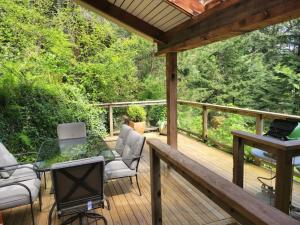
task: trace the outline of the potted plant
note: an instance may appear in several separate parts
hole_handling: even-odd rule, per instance
[[[167,123],[166,119],[163,118],[157,122],[158,127],[159,129],[159,133],[162,135],[167,135]]]
[[[127,113],[130,119],[129,124],[133,129],[142,134],[144,133],[146,124],[145,122],[146,120],[146,112],[144,108],[140,106],[129,106],[127,110]]]

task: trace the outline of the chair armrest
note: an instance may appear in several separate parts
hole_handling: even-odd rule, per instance
[[[135,161],[135,160],[143,158],[143,156],[133,156],[135,157],[125,158],[121,158],[127,160],[131,160]]]
[[[32,194],[30,188],[24,184],[23,184],[19,182],[10,182],[12,183],[0,184],[0,188],[12,186],[20,186],[24,188],[28,191],[30,202],[32,202]]]
[[[32,167],[23,165],[21,164],[14,164],[16,165],[11,165],[3,167],[0,167],[0,172],[6,172],[18,169],[20,169],[24,168],[32,170],[35,174],[36,173],[38,179],[40,179],[40,174],[38,170],[38,167],[37,166],[33,164]],[[7,179],[9,179],[8,177]]]

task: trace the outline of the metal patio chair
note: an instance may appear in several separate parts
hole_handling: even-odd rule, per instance
[[[112,151],[115,157],[115,159],[119,159],[119,161],[122,157],[123,152],[126,144],[127,139],[129,135],[129,134],[133,129],[129,126],[125,124],[123,124],[121,128],[120,133],[116,142],[115,150]]]
[[[16,159],[6,148],[1,142],[0,144],[0,210],[8,209],[30,204],[31,210],[31,214],[32,224],[35,225],[34,215],[33,210],[33,205],[35,201],[39,198],[39,206],[41,212],[42,202],[41,192],[40,185],[41,187],[40,174],[35,171],[35,167],[31,164],[19,164]]]
[[[99,208],[104,208],[105,199],[104,192],[104,168],[105,162],[103,156],[94,157],[85,159],[77,160],[54,164],[51,168],[51,173],[54,190],[55,201],[49,213],[48,220],[48,225],[50,225],[52,221],[52,216],[55,206],[59,217],[69,216],[61,225],[71,224],[78,219],[81,225],[84,217],[91,218],[97,220],[103,220],[106,225],[107,223],[105,217],[99,214],[90,211]],[[107,202],[109,206],[108,200]]]
[[[128,135],[124,149],[121,160],[115,160],[113,161],[108,163],[105,167],[105,171],[106,179],[109,180],[117,179],[122,178],[129,177],[132,185],[132,177],[135,177],[140,196],[141,192],[138,181],[138,168],[142,153],[145,141],[146,138],[141,135],[138,133],[132,130]]]

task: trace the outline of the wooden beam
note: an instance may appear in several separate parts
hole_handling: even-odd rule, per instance
[[[174,51],[180,51],[202,46],[211,43],[222,40],[271,25],[285,21],[297,18],[300,16],[300,0],[264,0],[262,5],[262,0],[229,0],[227,4],[226,2],[182,24],[163,34],[163,39],[167,40],[167,44],[158,44],[158,55],[159,55]]]
[[[208,138],[208,111],[206,106],[203,106],[202,117],[202,137],[204,142],[207,142]]]
[[[197,162],[183,154],[181,151],[177,151],[159,140],[155,139],[148,139],[147,142],[150,147],[160,159],[164,161],[169,165],[189,182],[192,184],[205,195],[226,211],[241,224],[246,225],[290,225],[300,225],[298,221],[287,215],[277,209],[272,207],[257,199],[233,183],[211,171]]]
[[[256,134],[259,135],[263,135],[264,129],[264,120],[262,115],[260,114],[261,115],[257,115],[256,120]]]
[[[233,139],[233,183],[243,188],[244,167],[244,144],[241,138],[234,136]]]
[[[291,155],[286,153],[287,152],[278,151],[276,157],[276,183],[275,188],[276,192],[275,199],[275,207],[284,212],[288,214],[289,214],[290,205],[291,201],[292,188],[293,172],[292,157]]]
[[[130,31],[135,32],[145,37],[145,38],[153,40],[157,42],[161,43],[165,42],[163,38],[163,34],[164,32],[157,28],[144,21],[120,8],[112,4],[106,0],[74,0],[79,4],[88,9],[97,13],[111,21],[121,26]]]
[[[151,203],[152,221],[152,225],[162,225],[162,209],[161,190],[161,182],[160,163],[160,159],[157,155],[154,149],[150,146],[150,172],[151,192]]]
[[[173,52],[172,53],[168,53],[166,56],[166,75],[167,97],[167,142],[171,147],[176,148],[177,148],[177,53]]]

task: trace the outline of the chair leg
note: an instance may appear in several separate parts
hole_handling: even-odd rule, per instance
[[[40,213],[42,210],[42,193],[40,188],[39,195],[39,203]]]
[[[132,177],[128,177],[130,178],[130,182],[132,186],[133,184]]]
[[[33,208],[33,203],[31,199],[30,200],[31,214],[32,220],[32,224],[35,225],[34,215]]]
[[[45,189],[47,189],[47,185],[46,176],[46,172],[44,172],[44,183]]]
[[[138,176],[136,175],[135,175],[138,189],[139,191],[140,196],[142,196],[139,184],[138,180]]]
[[[52,215],[55,207],[55,203],[54,203],[51,208],[48,215],[48,225],[51,225],[52,221]]]
[[[107,209],[110,210],[110,203],[108,199],[105,199],[105,200],[107,203]]]

